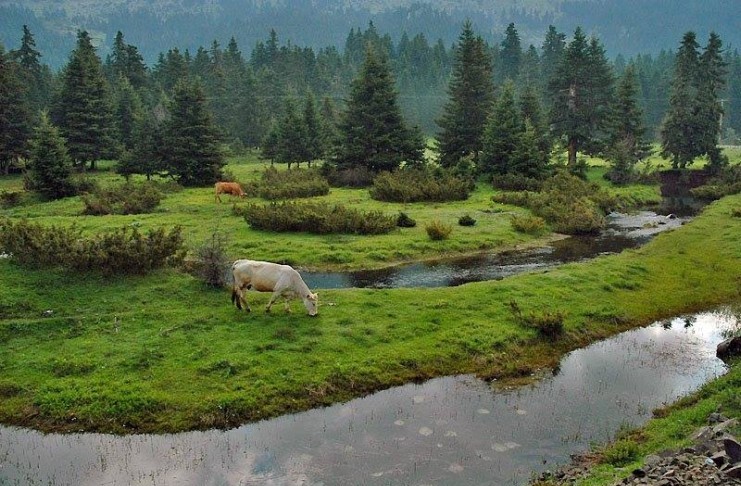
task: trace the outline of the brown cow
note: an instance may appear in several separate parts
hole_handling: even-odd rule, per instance
[[[240,184],[235,182],[216,182],[215,185],[215,201],[221,202],[220,194],[230,194],[242,198],[246,195],[242,188]]]

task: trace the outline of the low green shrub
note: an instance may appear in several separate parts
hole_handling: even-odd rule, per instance
[[[388,233],[396,228],[396,218],[386,215],[379,211],[360,211],[340,205],[331,206],[326,204],[308,203],[284,202],[265,205],[248,205],[241,212],[249,225],[255,229],[279,232],[306,232],[318,234],[328,234],[337,233],[370,235]]]
[[[392,172],[383,172],[374,179],[370,194],[372,199],[389,202],[440,202],[464,200],[469,197],[471,189],[470,181],[453,175],[446,171],[439,172],[423,169],[405,169]]]
[[[195,249],[195,260],[193,269],[196,276],[207,285],[213,287],[223,287],[226,283],[226,276],[230,261],[227,256],[226,250],[227,246],[227,239],[222,233],[214,232],[207,241]]]
[[[545,219],[537,216],[527,215],[515,215],[511,217],[511,225],[514,230],[521,233],[529,234],[538,236],[544,234],[547,230]]]
[[[22,201],[23,192],[19,191],[4,191],[0,191],[0,207],[9,208],[18,205]]]
[[[121,215],[150,213],[158,206],[163,198],[163,194],[151,183],[138,184],[126,183],[119,186],[104,188],[95,188],[92,192],[81,195],[81,199],[84,205],[83,214],[88,215],[102,215],[117,214]]]
[[[529,206],[531,196],[535,194],[530,192],[524,191],[516,191],[510,192],[504,192],[498,193],[492,196],[492,201],[502,204],[505,204],[519,206]]]
[[[396,225],[403,228],[409,228],[416,227],[416,220],[415,220],[409,216],[404,212],[399,212],[399,215],[397,216]]]
[[[444,223],[438,220],[434,220],[426,225],[425,229],[428,235],[431,240],[436,241],[444,240],[448,238],[452,232],[452,226]]]
[[[260,181],[247,188],[248,194],[255,194],[264,199],[273,201],[278,200],[321,196],[329,194],[330,187],[327,179],[320,174],[318,170],[312,169],[298,169],[279,171],[273,167],[269,167],[263,173]]]
[[[605,213],[629,206],[630,202],[608,193],[595,184],[584,181],[577,177],[566,172],[560,172],[544,182],[542,191],[538,193],[525,191],[500,193],[491,198],[496,202],[529,207],[534,214],[542,218],[549,223],[554,231],[569,234],[595,233],[605,227],[606,221],[604,217]]]
[[[637,443],[631,440],[620,440],[611,444],[603,451],[602,462],[618,467],[624,466],[638,459],[639,455],[639,448]]]
[[[554,342],[563,334],[564,330],[565,313],[561,311],[545,311],[539,314],[533,313],[524,314],[517,301],[511,301],[506,304],[517,323],[522,326],[536,330],[540,336]]]
[[[145,236],[135,228],[125,227],[109,232],[85,238],[76,227],[44,226],[31,223],[25,220],[15,222],[7,219],[0,222],[0,250],[13,256],[12,261],[25,266],[60,268],[80,272],[98,272],[105,275],[122,274],[145,274],[157,268],[176,265],[182,262],[185,253],[183,249],[183,239],[180,227],[176,227],[169,231],[162,228],[149,231]]]
[[[329,164],[324,164],[321,169],[321,173],[328,181],[331,186],[336,187],[341,187],[358,188],[367,187],[372,184],[376,174],[364,167],[350,168],[339,169]]]
[[[495,175],[492,179],[492,184],[494,188],[509,191],[540,191],[543,186],[543,180],[528,177],[521,174],[503,174],[501,175]]]
[[[467,214],[462,216],[458,219],[458,224],[461,226],[469,226],[467,227],[474,226],[476,223],[476,219]]]

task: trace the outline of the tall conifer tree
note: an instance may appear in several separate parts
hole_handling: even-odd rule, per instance
[[[70,179],[72,164],[67,152],[63,139],[60,135],[58,129],[51,123],[47,114],[43,112],[31,142],[29,161],[29,170],[27,176],[29,188],[38,192],[50,199],[54,199],[74,195],[74,187]]]
[[[441,129],[438,138],[440,162],[445,168],[455,166],[461,159],[470,156],[477,159],[482,146],[481,140],[488,116],[491,110],[494,97],[494,90],[491,61],[484,42],[481,37],[474,34],[471,22],[467,21],[464,26],[456,48],[452,77],[448,89],[449,101],[445,104],[443,114],[437,122]]]
[[[517,148],[524,126],[520,112],[517,108],[515,100],[514,83],[509,79],[504,85],[487,122],[483,138],[483,145],[479,163],[479,171],[492,174],[505,174],[512,171],[512,157]]]
[[[183,78],[175,87],[171,115],[164,129],[163,152],[163,162],[166,170],[182,184],[188,186],[200,186],[212,184],[220,179],[225,162],[220,147],[220,140],[211,114],[208,109],[204,91],[199,82]]]
[[[414,163],[423,160],[424,143],[418,130],[408,128],[405,124],[399,108],[392,75],[387,59],[383,54],[377,54],[370,44],[366,51],[365,60],[357,77],[352,83],[351,91],[346,110],[339,125],[339,142],[335,159],[339,168],[353,168],[364,167],[373,172],[396,169],[404,162]]]
[[[101,62],[96,53],[89,35],[85,30],[78,33],[77,47],[71,54],[70,59],[62,74],[62,86],[57,105],[55,118],[67,143],[67,149],[72,159],[83,166],[88,162],[94,170],[96,161],[104,157],[115,156],[117,149],[112,97],[104,76]]]
[[[18,64],[10,60],[10,56],[6,54],[2,45],[0,43],[0,172],[7,174],[12,165],[19,159],[27,155],[28,151],[28,142],[31,132],[31,116],[26,101],[26,89],[23,84],[23,79],[20,75],[21,68]]]

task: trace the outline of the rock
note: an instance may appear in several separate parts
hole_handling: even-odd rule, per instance
[[[677,216],[675,214],[671,213],[670,214],[666,216],[666,218],[672,220],[677,218]]]
[[[718,412],[714,412],[709,415],[708,420],[708,424],[712,425],[715,424],[728,420],[728,418]]]
[[[712,429],[715,437],[718,437],[722,435],[730,429],[737,427],[739,425],[739,421],[736,419],[730,419],[716,425]]]
[[[735,336],[724,341],[719,344],[716,349],[716,356],[721,359],[724,360],[728,359],[732,357],[741,355],[741,336]]]
[[[43,317],[51,317],[53,315],[54,311],[52,310],[46,310],[42,312]]]
[[[741,479],[741,465],[738,465],[734,467],[725,471],[725,473],[728,477],[736,479]]]
[[[638,478],[642,478],[646,476],[646,472],[642,469],[636,469],[632,472],[633,476],[634,476]]]
[[[704,426],[699,429],[690,439],[694,442],[703,442],[712,439],[714,435],[712,427]]]
[[[659,463],[661,462],[661,457],[660,457],[656,455],[650,455],[645,458],[644,463],[645,467],[650,468],[651,468],[655,466]]]
[[[725,464],[728,460],[728,455],[724,452],[718,452],[714,454],[709,458],[708,458],[715,466],[719,468]],[[712,463],[710,463],[706,461],[706,463],[710,464]]]
[[[725,452],[727,455],[731,464],[735,464],[741,462],[741,445],[736,439],[732,438],[726,438],[723,442]]]

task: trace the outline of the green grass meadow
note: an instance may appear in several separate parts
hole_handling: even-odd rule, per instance
[[[228,289],[210,289],[196,279],[176,270],[163,270],[144,277],[105,278],[50,270],[28,270],[0,258],[0,422],[60,431],[163,432],[226,427],[340,401],[413,380],[458,373],[475,373],[483,377],[523,377],[540,367],[554,365],[565,352],[605,336],[662,318],[741,301],[741,195],[715,202],[690,224],[661,235],[641,249],[499,281],[474,283],[452,288],[372,290],[368,289],[320,290],[320,316],[310,319],[296,301],[291,315],[277,305],[271,315],[261,312],[270,295],[248,293],[253,313],[240,313],[231,304]],[[467,202],[439,204],[389,204],[369,200],[367,191],[333,189],[325,201],[394,213],[403,210],[418,221],[417,227],[375,237],[278,234],[252,231],[242,219],[233,215],[230,203],[215,204],[212,189],[189,189],[169,194],[156,214],[132,216],[79,217],[82,206],[77,198],[47,203],[30,201],[0,214],[47,224],[76,224],[85,231],[95,232],[135,223],[144,228],[182,224],[189,244],[198,245],[217,229],[229,236],[229,256],[290,262],[302,268],[368,268],[417,259],[537,243],[511,229],[508,214],[528,211],[489,202],[493,190],[481,184]],[[514,300],[527,314],[564,313],[565,334],[553,343],[517,322],[506,305]],[[259,176],[264,166],[253,160],[234,160],[228,168],[241,183]],[[455,226],[450,240],[431,242],[424,232],[425,222],[438,218]],[[657,187],[636,186],[633,190],[650,200],[659,198]],[[456,220],[467,212],[479,221],[474,227],[459,227]],[[0,190],[18,188],[19,180],[2,180]]]

